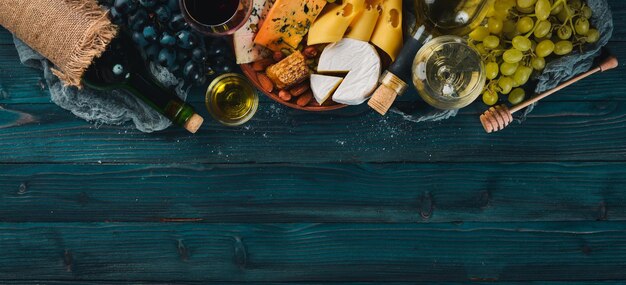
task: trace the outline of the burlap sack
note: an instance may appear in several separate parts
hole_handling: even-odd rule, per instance
[[[95,0],[0,0],[0,24],[10,31],[28,45],[51,61],[55,66],[53,73],[61,79],[65,84],[80,87],[82,75],[92,62],[95,57],[99,57],[104,51],[109,43],[116,35],[118,29],[110,22],[106,11],[102,10]]]

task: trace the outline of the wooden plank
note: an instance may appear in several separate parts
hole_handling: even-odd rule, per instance
[[[601,103],[587,102],[563,103],[545,103],[539,106],[522,126],[515,124],[502,132],[489,135],[484,132],[475,113],[464,113],[457,117],[442,122],[416,123],[405,120],[398,115],[382,117],[369,111],[366,107],[351,109],[352,114],[330,115],[286,111],[275,104],[264,105],[250,124],[237,128],[224,127],[209,119],[198,134],[190,135],[179,128],[171,128],[157,134],[144,134],[124,126],[102,126],[98,128],[51,104],[41,105],[22,104],[5,106],[0,112],[0,162],[11,163],[68,162],[93,163],[232,163],[253,162],[257,163],[394,162],[428,162],[567,161],[624,161],[626,157],[626,133],[623,128],[626,118],[626,101]]]
[[[194,285],[233,284],[229,282],[160,282],[156,281],[152,282],[148,281],[63,281],[34,280],[6,281],[2,280],[2,285],[93,285],[181,285]],[[381,284],[388,285],[445,285],[468,284],[465,282],[391,282],[380,281],[375,283],[373,282],[263,282],[264,285],[377,285]],[[570,281],[566,282],[552,281],[531,281],[529,282],[498,282],[494,284],[501,285],[522,285],[526,284],[555,285],[583,284],[588,285],[596,285],[594,284],[604,285],[623,284],[623,281]],[[478,282],[474,281],[470,284],[477,285],[493,285],[494,282]],[[259,284],[252,282],[238,282],[235,284]]]
[[[394,224],[196,224],[172,225],[159,223],[105,224],[82,223],[62,224],[33,223],[25,224],[0,223],[0,246],[3,250],[0,260],[0,279],[19,280],[38,279],[67,280],[218,281],[278,282],[415,281],[575,281],[626,280],[626,222],[552,223],[528,223]]]
[[[615,25],[612,40],[615,41],[626,41],[626,3],[621,0],[608,0],[609,5],[611,8],[614,24]]]
[[[0,47],[4,45],[11,45],[13,44],[13,40],[12,36],[4,27],[0,26]],[[2,48],[4,48],[3,46]]]
[[[44,80],[42,72],[38,70],[24,66],[20,63],[18,55],[14,47],[0,45],[0,104],[13,103],[50,103],[50,95]]]
[[[460,222],[561,221],[626,220],[626,163],[537,163],[453,164],[434,164],[236,165],[176,165],[166,166],[130,165],[0,165],[0,218],[1,222],[123,222],[168,221],[213,223],[322,222],[383,222],[404,223]]]

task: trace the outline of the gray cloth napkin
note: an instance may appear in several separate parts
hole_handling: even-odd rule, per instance
[[[593,15],[591,19],[591,23],[601,34],[599,41],[591,45],[588,45],[583,53],[576,52],[549,62],[544,70],[538,78],[538,84],[535,90],[538,93],[546,91],[555,87],[560,83],[567,80],[576,75],[587,71],[591,68],[594,60],[600,54],[600,49],[608,43],[612,35],[614,26],[611,11],[606,0],[587,0],[589,6],[593,11]]]

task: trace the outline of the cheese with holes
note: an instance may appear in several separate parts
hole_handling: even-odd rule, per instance
[[[378,20],[382,11],[381,0],[365,0],[365,7],[364,11],[357,16],[352,23],[346,36],[347,38],[351,38],[364,41],[370,41],[372,35],[376,26]]]
[[[372,43],[381,49],[390,56],[392,60],[395,60],[402,48],[403,42],[402,19],[402,0],[383,0],[382,5],[383,8],[382,13],[378,20],[377,24],[371,39]]]
[[[317,18],[327,3],[327,0],[276,0],[269,12],[254,40],[255,43],[266,47],[274,51],[281,51],[282,49],[295,50],[308,32],[311,25]]]
[[[274,0],[253,0],[253,10],[247,22],[238,30],[233,34],[233,44],[235,52],[237,64],[241,64],[250,63],[265,58],[270,57],[271,55],[270,51],[264,47],[254,43],[254,39],[259,29],[259,24],[267,15]]]
[[[313,95],[317,102],[321,105],[334,93],[343,80],[343,78],[334,76],[325,75],[317,74],[313,74],[310,78],[310,84]]]
[[[312,25],[309,32],[307,44],[311,45],[336,42],[343,38],[348,28],[355,18],[358,15],[362,13],[365,7],[365,0],[344,0],[342,4],[328,4],[327,7],[316,21]]]
[[[344,38],[338,42],[329,45],[325,48],[320,57],[318,67],[318,73],[335,74],[342,72],[348,72],[344,79],[335,92],[332,97],[333,101],[344,104],[353,105],[357,105],[366,101],[377,86],[381,71],[381,61],[375,48],[367,42],[348,38]]]

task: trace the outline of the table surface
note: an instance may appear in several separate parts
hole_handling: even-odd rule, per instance
[[[576,85],[542,102],[522,125],[515,124],[501,133],[486,135],[478,122],[481,104],[463,110],[456,118],[434,123],[415,123],[395,115],[383,117],[358,107],[326,114],[312,114],[288,109],[264,98],[253,121],[242,128],[227,128],[210,119],[196,136],[175,128],[147,135],[125,126],[94,126],[51,103],[41,72],[20,65],[8,31],[0,30],[0,256],[0,284],[116,284],[156,282],[198,284],[230,282],[256,284],[369,284],[403,284],[475,281],[558,283],[564,281],[622,283],[626,277],[626,68],[620,68]],[[612,0],[616,29],[609,49],[626,61],[626,1]],[[196,108],[207,115],[199,93],[190,97]],[[411,104],[411,96],[406,96],[403,104]]]

